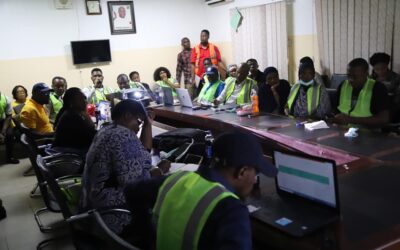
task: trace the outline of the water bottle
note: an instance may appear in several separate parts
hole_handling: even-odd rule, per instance
[[[205,137],[205,149],[206,157],[209,163],[212,157],[212,146],[214,139],[213,135],[212,135],[211,131],[207,131]]]

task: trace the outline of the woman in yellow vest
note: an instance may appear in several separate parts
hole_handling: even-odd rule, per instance
[[[324,119],[328,115],[330,115],[331,109],[331,105],[329,97],[325,88],[319,83],[314,80],[315,76],[314,64],[306,64],[300,64],[299,71],[299,81],[293,85],[290,91],[285,112],[287,115],[292,116],[297,118],[308,119]]]
[[[156,69],[153,75],[154,81],[158,88],[166,87],[172,89],[173,96],[176,97],[177,95],[175,89],[180,87],[179,83],[176,82],[176,81],[171,75],[170,71],[165,67],[160,67]]]
[[[28,94],[27,90],[24,86],[20,85],[18,85],[13,88],[12,93],[14,100],[12,103],[13,113],[13,117],[16,118],[19,114],[22,109],[22,108],[27,100]]]
[[[388,94],[386,88],[383,84],[368,77],[369,66],[366,60],[362,58],[357,58],[348,63],[348,80],[345,80],[338,88],[337,94],[338,98],[337,102],[338,104],[337,108],[339,113],[330,121],[344,125],[351,124],[357,124],[369,127],[381,127],[386,124],[389,120]]]

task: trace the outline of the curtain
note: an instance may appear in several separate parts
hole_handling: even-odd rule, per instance
[[[233,56],[236,63],[245,62],[247,59],[254,58],[258,61],[261,72],[265,67],[272,66],[277,68],[281,78],[287,79],[288,75],[288,55],[287,36],[286,13],[286,2],[281,2],[247,8],[243,8],[239,10],[243,18],[241,26],[239,27],[237,31],[231,30],[233,49]],[[234,10],[231,10],[230,14],[233,15]]]
[[[394,0],[315,0],[317,31],[318,44],[321,61],[320,62],[323,74],[330,75],[334,73],[342,74],[346,73],[347,64],[354,58],[361,57],[368,60],[371,55],[376,52],[385,52],[392,55],[392,66],[400,63],[400,43],[399,26],[396,35],[395,28],[400,25],[400,1]],[[398,19],[395,26],[395,18]],[[397,44],[393,41],[397,39]]]

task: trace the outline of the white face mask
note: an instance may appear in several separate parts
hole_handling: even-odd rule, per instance
[[[304,86],[308,86],[312,85],[313,81],[313,80],[308,81],[310,82],[304,82],[303,80],[299,80],[300,84]]]

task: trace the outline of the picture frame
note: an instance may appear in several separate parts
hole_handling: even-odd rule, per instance
[[[100,5],[100,0],[85,0],[85,3],[87,15],[100,15],[102,14],[101,3]]]
[[[136,34],[136,24],[135,20],[134,11],[133,1],[110,1],[106,4],[108,4],[108,10],[110,25],[111,35],[127,34]]]

